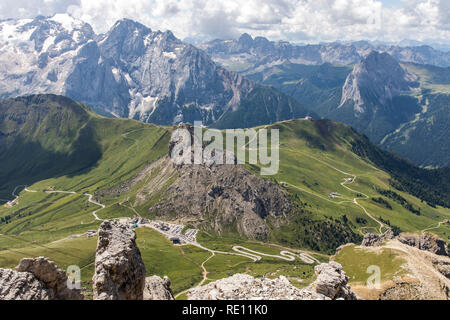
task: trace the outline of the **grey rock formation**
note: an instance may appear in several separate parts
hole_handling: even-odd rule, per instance
[[[317,279],[311,284],[309,288],[314,290],[314,291],[327,297],[333,299],[355,300],[356,298],[355,294],[351,291],[347,283],[349,279],[348,277],[342,269],[342,266],[336,262],[332,261],[328,263],[323,263],[319,265],[315,266],[314,270],[317,275]]]
[[[449,279],[450,279],[450,261],[446,261],[437,259],[433,261],[433,263],[434,267],[442,274]]]
[[[342,96],[340,105],[338,108],[343,106],[349,101],[353,101],[353,107],[356,112],[362,113],[366,111],[368,101],[384,105],[402,92],[406,92],[414,87],[418,87],[417,77],[403,69],[397,61],[393,57],[386,53],[380,53],[376,51],[372,51],[369,55],[357,64],[347,78],[342,90]]]
[[[275,279],[262,278],[260,279],[244,274],[235,274],[233,276],[212,282],[204,286],[194,288],[188,291],[187,296],[189,300],[278,300],[302,300],[303,298],[310,299],[326,299],[326,297],[312,292],[306,292],[303,294],[301,290],[291,285],[286,277],[281,276]]]
[[[382,245],[383,242],[394,238],[394,234],[392,230],[393,229],[388,229],[387,231],[382,234],[371,233],[367,233],[365,234],[361,245],[364,246],[377,246]]]
[[[378,298],[380,300],[427,300],[432,299],[428,296],[424,295],[423,291],[420,284],[411,283],[407,282],[400,282],[395,284],[395,286],[389,288],[382,292]]]
[[[30,258],[23,258],[15,270],[5,269],[0,269],[0,300],[83,300],[83,295],[76,289],[69,289],[67,286],[67,276],[65,272],[57,267],[55,263],[43,257],[39,257],[34,259]]]
[[[290,284],[289,280],[283,276],[273,279],[263,278],[259,279],[245,274],[236,274],[230,277],[215,281],[203,286],[194,288],[188,291],[187,296],[189,300],[296,300],[320,300],[341,299],[352,300],[357,298],[347,285],[348,278],[342,270],[342,266],[334,261],[327,264],[324,263],[315,267],[317,278],[311,285],[303,289],[299,289]]]
[[[190,164],[178,163],[168,155],[146,168],[136,177],[141,182],[145,176],[152,178],[146,180],[146,186],[137,194],[135,205],[140,205],[148,200],[156,192],[162,192],[160,199],[156,204],[149,208],[150,212],[168,219],[182,219],[190,221],[194,225],[220,233],[233,226],[240,234],[249,238],[262,240],[267,239],[268,233],[267,221],[278,227],[284,216],[291,212],[293,206],[285,192],[275,183],[269,179],[264,179],[246,170],[242,165],[234,164],[216,164],[218,159],[227,159],[232,163],[236,163],[236,158],[233,153],[214,149],[215,157],[204,156],[205,161],[201,164]],[[192,134],[191,143],[195,139],[192,126],[185,124],[181,124],[177,127],[186,129]],[[169,154],[176,153],[178,149],[173,152],[174,144],[173,135],[169,145]],[[160,182],[170,180],[174,182],[168,186]],[[193,158],[193,154],[186,155],[187,159]],[[130,184],[137,183],[137,179]]]
[[[51,299],[62,300],[79,300],[83,299],[83,295],[77,289],[69,289],[67,286],[67,282],[68,278],[65,271],[58,268],[54,262],[43,257],[39,257],[34,259],[28,258],[23,258],[16,268],[17,272],[28,272],[32,274],[43,283],[45,287],[49,290]]]
[[[193,214],[205,218],[208,211],[218,213],[210,225],[216,231],[221,233],[224,227],[230,227],[235,221],[239,233],[249,238],[263,240],[267,238],[268,230],[266,223],[267,219],[281,217],[290,212],[291,204],[286,194],[274,183],[254,175],[239,165],[214,165],[210,167],[203,165],[187,165],[176,169],[179,177],[171,186],[166,189],[166,197],[150,209],[160,215],[176,212],[179,217],[192,217]]]
[[[50,300],[51,296],[49,291],[42,282],[37,279],[34,275],[28,272],[19,272],[9,269],[0,269],[0,300]]]
[[[428,233],[420,234],[421,235],[413,234],[403,233],[398,236],[398,240],[403,243],[416,248],[434,253],[438,255],[450,256],[450,252],[448,247],[445,241],[434,235]]]
[[[400,65],[398,61],[387,53],[373,51],[356,65],[347,77],[341,91],[340,103],[337,107],[332,106],[327,114],[328,118],[351,125],[356,130],[365,134],[375,143],[380,143],[384,136],[398,128],[401,123],[408,122],[414,119],[414,115],[421,110],[416,99],[410,95],[419,87],[417,76],[409,72]]]
[[[166,275],[163,279],[157,276],[152,276],[145,279],[145,285],[143,295],[143,300],[174,300],[174,296],[172,291],[170,287],[171,283],[170,279]]]
[[[95,261],[95,272],[93,278],[93,283],[94,299],[99,300],[142,300],[145,281],[145,274],[146,270],[139,249],[136,244],[136,236],[135,232],[130,226],[114,221],[107,221],[103,221],[99,229],[99,235]]]

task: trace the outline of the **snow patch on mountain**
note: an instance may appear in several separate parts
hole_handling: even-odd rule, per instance
[[[204,52],[178,39],[170,32],[153,31],[140,23],[127,19],[118,20],[106,34],[96,35],[91,26],[66,14],[57,14],[52,17],[46,18],[41,16],[34,19],[0,21],[0,97],[5,97],[37,93],[51,93],[64,95],[81,102],[93,105],[115,115],[166,124],[202,119],[208,125],[229,108],[236,108],[242,98],[254,87],[253,83],[216,65]]]

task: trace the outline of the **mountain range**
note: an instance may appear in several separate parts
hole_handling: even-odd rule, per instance
[[[28,296],[37,290],[56,297],[67,285],[65,269],[79,266],[83,294],[86,298],[103,296],[118,299],[117,290],[132,293],[127,299],[140,299],[156,288],[145,276],[170,276],[153,280],[166,287],[171,299],[183,299],[193,294],[218,298],[217,287],[229,292],[220,296],[252,298],[292,297],[296,286],[318,289],[334,299],[350,292],[347,282],[365,299],[422,299],[449,298],[450,184],[450,78],[449,55],[427,46],[406,47],[358,42],[299,46],[244,34],[237,40],[216,40],[197,47],[177,39],[170,31],[156,31],[129,19],[118,20],[106,33],[96,34],[91,26],[64,13],[52,17],[0,20],[0,297]],[[225,154],[219,138],[202,150],[209,158],[202,164],[179,164],[170,159],[179,137],[172,133],[185,128],[193,141],[193,120],[202,120],[204,125],[220,129],[245,128],[277,130],[280,141],[276,149],[278,169],[272,176],[262,175],[262,143],[243,145],[244,154],[257,152],[260,162],[219,165],[211,157]],[[368,270],[379,265],[381,289],[372,290],[367,286]],[[258,288],[253,296],[244,290],[243,279]],[[58,282],[47,280],[57,275]]]
[[[230,126],[245,126],[243,122],[233,123],[227,119],[232,115],[244,116],[249,104],[258,99],[265,100],[264,115],[260,114],[260,124],[307,115],[305,109],[297,102],[274,89],[267,90],[259,85],[214,63],[206,53],[178,39],[170,32],[153,31],[140,23],[125,19],[116,22],[108,32],[98,35],[94,33],[90,25],[65,14],[58,14],[52,17],[40,17],[22,20],[8,20],[0,22],[0,97],[6,97],[38,93],[61,94],[90,105],[101,114],[134,119],[160,124],[169,124],[202,120],[206,126],[225,121]]]
[[[358,41],[347,43],[336,42],[320,44],[295,45],[285,41],[271,41],[264,37],[253,37],[245,33],[237,39],[225,40],[218,39],[198,45],[201,49],[205,50],[215,61],[229,69],[246,74],[258,71],[271,65],[286,61],[297,64],[318,65],[326,63],[341,65],[351,65],[357,63],[372,51],[387,52],[399,61],[405,62],[434,65],[444,67],[450,66],[450,52],[443,52],[426,45],[416,46],[404,46],[380,44],[372,44],[367,41]]]
[[[244,34],[238,40],[215,40],[195,47],[178,39],[170,32],[153,31],[140,23],[127,19],[119,20],[105,34],[96,34],[90,25],[65,14],[58,14],[52,17],[18,20],[4,20],[0,22],[0,97],[4,98],[30,94],[46,93],[61,94],[88,105],[99,114],[166,125],[201,120],[204,125],[220,128],[250,127],[299,117],[328,118],[349,124],[375,142],[410,159],[417,165],[435,167],[449,165],[448,138],[448,106],[450,53],[438,51],[428,46],[409,47],[370,43],[366,41],[299,46],[283,41],[276,42]],[[425,141],[434,148],[416,148]]]
[[[254,70],[245,76],[257,82],[273,86],[300,102],[309,110],[316,113],[321,117],[336,120],[350,125],[360,132],[365,134],[375,143],[406,157],[418,165],[433,167],[450,166],[448,147],[448,133],[450,129],[449,101],[450,97],[450,67],[441,67],[412,63],[400,62],[388,53],[384,52],[372,51],[364,58],[354,65],[333,65],[329,63],[318,65],[299,64],[286,61],[262,68],[261,71]]]

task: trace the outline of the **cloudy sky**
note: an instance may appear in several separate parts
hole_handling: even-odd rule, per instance
[[[358,40],[362,39],[388,41],[398,41],[403,39],[426,40],[448,43],[450,38],[450,0],[228,0],[224,1],[210,0],[36,0],[1,0],[0,5],[0,19],[11,18],[29,18],[38,15],[52,15],[56,13],[68,13],[91,24],[97,32],[104,32],[118,19],[129,18],[139,21],[153,29],[170,30],[179,38],[234,38],[245,32],[255,36],[265,36],[273,40],[287,40],[295,42],[311,42],[341,40]]]

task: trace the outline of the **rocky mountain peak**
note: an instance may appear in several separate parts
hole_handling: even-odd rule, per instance
[[[366,108],[372,104],[383,104],[404,92],[408,92],[413,88],[418,87],[417,77],[403,69],[397,60],[386,52],[380,53],[376,51],[372,51],[354,67],[353,71],[348,76],[343,87],[340,107],[344,106],[347,102],[353,102],[355,112],[364,113]]]
[[[50,17],[39,16],[34,19],[13,20],[7,20],[0,22],[0,29],[2,33],[0,36],[0,47],[2,47],[2,51],[7,50],[11,50],[19,45],[20,50],[27,52],[37,51],[39,53],[45,52],[53,57],[74,49],[86,42],[95,37],[95,33],[90,25],[74,18],[67,14],[57,14]]]
[[[388,70],[390,70],[393,77],[400,78],[404,78],[406,73],[406,72],[400,65],[396,59],[389,54],[385,52],[380,52],[372,50],[359,64],[366,72],[377,72],[381,74],[383,73],[387,73]]]
[[[238,46],[244,50],[247,50],[252,46],[253,42],[253,38],[247,33],[245,33],[241,35],[238,40]]]
[[[105,57],[115,59],[116,61],[125,60],[131,55],[138,56],[145,51],[145,45],[144,41],[149,34],[151,34],[151,29],[139,23],[129,19],[123,19],[116,22],[110,30],[104,35],[100,36],[101,40],[99,42],[100,47],[102,48],[102,52]]]
[[[200,120],[207,125],[217,121],[224,112],[231,108],[237,108],[241,100],[253,87],[251,82],[216,65],[207,54],[193,46],[177,39],[171,31],[153,31],[142,24],[129,19],[118,20],[106,34],[96,35],[90,26],[68,15],[56,15],[52,17],[40,17],[33,19],[0,21],[0,97],[41,93],[48,93],[64,95],[81,102],[94,106],[115,116],[132,118],[143,121],[161,124],[170,124]]]
[[[113,25],[108,33],[114,32],[127,31],[133,31],[137,30],[147,33],[149,33],[153,31],[148,27],[134,20],[126,18],[124,18],[115,22],[115,24]]]
[[[111,28],[104,36],[104,37],[110,41],[119,41],[118,45],[123,42],[129,38],[142,38],[151,33],[152,31],[151,29],[140,23],[129,19],[121,19],[116,22]]]

